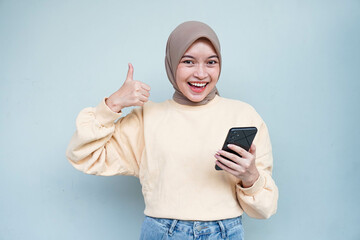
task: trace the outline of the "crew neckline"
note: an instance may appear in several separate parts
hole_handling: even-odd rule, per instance
[[[192,111],[196,111],[204,109],[208,109],[208,108],[213,106],[217,104],[221,99],[221,97],[217,95],[215,95],[215,97],[209,102],[203,105],[195,106],[186,105],[177,103],[174,99],[169,99],[168,101],[170,104],[171,105],[179,109],[187,110]]]

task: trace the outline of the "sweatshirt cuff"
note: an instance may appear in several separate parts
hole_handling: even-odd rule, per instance
[[[253,196],[262,189],[264,188],[265,184],[265,178],[261,173],[259,177],[256,181],[251,187],[247,188],[244,188],[240,186],[241,182],[237,184],[236,183],[236,187],[240,190],[246,195]]]
[[[114,122],[116,119],[120,117],[122,113],[117,113],[111,110],[105,103],[106,97],[104,97],[100,103],[95,107],[95,118],[104,126],[110,126],[115,123]]]

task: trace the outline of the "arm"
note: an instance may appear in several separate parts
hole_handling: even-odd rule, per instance
[[[79,114],[76,120],[76,131],[72,137],[66,151],[66,156],[71,164],[77,169],[85,173],[90,174],[107,176],[114,175],[131,175],[138,176],[140,160],[144,146],[143,133],[142,108],[136,108],[129,114],[121,119],[115,124],[114,121],[122,115],[113,111],[105,104],[106,97],[94,108],[85,108]]]
[[[150,87],[142,82],[133,80],[133,67],[130,63],[126,79],[121,88],[112,94],[109,98],[105,98],[94,108],[85,108],[79,114],[76,120],[76,131],[71,140],[66,151],[66,156],[72,165],[77,169],[86,173],[91,174],[108,176],[117,174],[138,176],[139,171],[139,167],[144,146],[143,131],[143,121],[142,108],[136,108],[127,116],[122,118],[114,125],[114,121],[121,116],[121,109],[125,107],[136,106],[141,106],[148,101]]]
[[[273,160],[271,144],[266,124],[262,122],[255,140],[254,143],[256,145],[257,153],[255,163],[259,173],[259,177],[251,187],[243,188],[240,181],[236,186],[236,192],[239,203],[243,209],[250,217],[257,218],[267,218],[276,213],[278,197],[278,189],[272,177]]]
[[[256,218],[268,218],[275,213],[277,208],[278,190],[271,176],[273,163],[270,139],[268,133],[265,123],[261,120],[260,124],[257,124],[259,130],[249,151],[249,152],[242,148],[233,144],[229,144],[228,147],[243,157],[240,157],[232,153],[222,150],[220,150],[215,154],[216,162],[222,169],[235,176],[238,180],[236,187],[236,195],[239,203],[243,210],[250,216]],[[222,157],[226,157],[234,161],[232,162],[227,160]],[[259,115],[257,119],[261,119]]]

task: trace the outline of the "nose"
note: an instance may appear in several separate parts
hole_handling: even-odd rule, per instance
[[[199,64],[196,68],[194,74],[195,77],[201,80],[206,78],[208,75],[207,70],[206,72],[206,68],[203,64]]]

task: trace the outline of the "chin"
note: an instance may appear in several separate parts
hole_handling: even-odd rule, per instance
[[[190,101],[198,103],[196,102],[200,102],[205,99],[205,96],[200,96],[202,97],[187,97]]]

